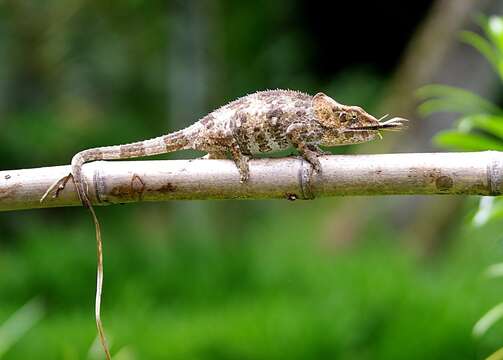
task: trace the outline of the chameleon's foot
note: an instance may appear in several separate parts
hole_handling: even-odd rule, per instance
[[[242,155],[239,159],[238,161],[235,161],[236,165],[238,168],[240,176],[240,183],[244,183],[248,181],[249,179],[249,164],[248,166],[249,157],[244,155]]]
[[[317,157],[315,160],[308,160],[308,161],[311,165],[313,168],[314,172],[321,176],[322,172],[322,169],[321,164],[318,159]]]
[[[244,183],[248,181],[249,177],[249,172],[244,173],[240,171],[240,183]]]
[[[73,175],[71,173],[66,176],[57,180],[56,182],[51,185],[41,198],[40,201],[41,203],[46,199],[49,194],[53,193],[52,198],[57,198],[59,194],[65,187],[67,183],[70,179],[73,179]]]
[[[231,144],[231,152],[232,158],[238,168],[240,176],[240,183],[245,183],[249,178],[249,167],[248,162],[250,158],[246,155],[241,152],[238,144],[234,142],[234,143]]]
[[[302,158],[308,162],[312,167],[315,173],[316,173],[321,176],[322,172],[322,167],[320,162],[318,158],[318,152],[313,150],[305,149],[302,153]]]

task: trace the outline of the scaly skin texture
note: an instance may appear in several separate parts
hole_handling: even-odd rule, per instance
[[[101,147],[85,150],[76,154],[72,159],[70,174],[57,182],[47,190],[41,201],[55,189],[53,197],[57,196],[69,180],[73,178],[80,200],[91,212],[95,226],[98,255],[97,288],[96,293],[96,322],[100,340],[105,352],[107,360],[111,358],[100,317],[100,308],[103,277],[103,260],[101,235],[99,222],[87,194],[87,188],[82,175],[82,167],[85,162],[100,160],[125,159],[166,153],[184,149],[192,149],[208,152],[207,158],[226,158],[229,153],[239,170],[241,183],[249,179],[248,161],[254,154],[270,152],[294,147],[311,165],[318,174],[322,171],[318,156],[324,153],[319,146],[337,146],[365,142],[380,137],[380,130],[396,130],[403,127],[405,119],[395,118],[385,121],[380,121],[359,107],[343,105],[322,93],[311,96],[297,91],[281,90],[270,90],[247,95],[219,108],[185,129],[155,138],[123,145]]]
[[[152,139],[123,145],[101,147],[85,150],[75,155],[72,160],[72,175],[82,197],[84,188],[82,179],[81,168],[84,163],[99,160],[123,159],[160,154],[186,149],[192,149],[207,152],[206,158],[226,158],[229,153],[239,169],[242,182],[249,179],[248,160],[255,154],[266,153],[293,147],[311,164],[317,172],[322,172],[317,156],[324,153],[318,146],[336,146],[366,142],[380,137],[379,129],[400,129],[405,119],[395,118],[381,123],[374,117],[359,107],[343,105],[322,93],[318,93],[314,97],[301,92],[285,90],[268,90],[247,95],[219,108],[185,129]]]

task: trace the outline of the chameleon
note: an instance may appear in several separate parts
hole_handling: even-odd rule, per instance
[[[321,174],[322,169],[318,156],[326,154],[319,146],[337,146],[367,142],[381,137],[380,130],[399,130],[405,127],[406,119],[397,117],[384,121],[386,116],[377,119],[358,106],[343,105],[321,92],[313,96],[298,91],[286,90],[266,90],[244,96],[217,109],[203,117],[198,121],[184,129],[151,139],[120,145],[91,148],[77,153],[71,160],[71,173],[53,184],[42,197],[41,202],[52,192],[55,198],[71,178],[82,204],[90,210],[95,224],[98,252],[98,270],[95,314],[100,339],[108,360],[110,355],[106,342],[100,318],[100,304],[103,275],[102,247],[100,226],[87,192],[87,187],[82,172],[82,166],[90,161],[134,158],[190,149],[206,152],[206,159],[226,159],[229,153],[238,170],[241,182],[245,184],[250,178],[248,162],[253,155],[272,152],[293,147],[313,168],[316,173]]]
[[[313,96],[298,91],[286,90],[266,90],[247,95],[220,107],[184,129],[151,139],[122,145],[99,147],[85,150],[78,153],[72,158],[71,173],[51,187],[42,200],[56,187],[55,197],[72,176],[80,198],[83,202],[87,199],[82,172],[83,164],[91,161],[133,158],[160,154],[189,149],[207,152],[206,159],[225,159],[229,153],[239,170],[241,183],[249,180],[249,170],[248,161],[253,155],[287,149],[291,147],[295,148],[305,160],[309,162],[318,174],[322,171],[318,156],[326,153],[319,146],[339,146],[367,142],[381,137],[380,130],[399,130],[405,127],[406,119],[396,117],[385,121],[376,118],[357,106],[343,105],[321,92]]]

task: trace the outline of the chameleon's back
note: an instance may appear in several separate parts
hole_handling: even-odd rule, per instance
[[[217,139],[231,135],[237,142],[242,153],[247,154],[263,153],[288,148],[290,144],[286,137],[286,130],[291,123],[306,121],[313,116],[311,96],[297,91],[281,90],[269,90],[255,93],[245,96],[225,105],[204,117],[200,122],[205,128],[205,137]]]

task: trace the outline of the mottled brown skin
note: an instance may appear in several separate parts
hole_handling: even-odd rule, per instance
[[[360,107],[343,105],[322,93],[311,96],[302,92],[286,90],[268,90],[247,95],[217,109],[185,129],[152,139],[123,145],[101,147],[85,150],[76,154],[72,160],[72,176],[82,202],[87,198],[81,169],[83,164],[90,161],[132,158],[160,154],[186,149],[192,149],[208,152],[206,158],[217,159],[226,158],[229,153],[239,169],[241,181],[247,181],[249,177],[248,160],[255,154],[272,152],[293,147],[321,174],[321,168],[318,156],[324,153],[319,146],[336,146],[366,142],[380,137],[379,130],[398,129],[403,127],[405,119],[395,118],[382,122],[366,112]],[[63,187],[60,183],[58,191]]]
[[[247,95],[217,109],[185,129],[155,138],[128,144],[87,149],[78,153],[72,158],[70,174],[53,185],[40,200],[43,201],[48,194],[55,189],[54,198],[72,177],[83,205],[92,209],[87,193],[82,171],[83,164],[89,161],[122,159],[161,154],[186,149],[192,149],[208,152],[205,158],[216,159],[227,158],[229,153],[239,170],[241,182],[246,182],[249,177],[248,160],[255,154],[272,152],[293,147],[312,165],[316,172],[321,173],[321,167],[318,156],[324,153],[319,146],[336,146],[366,142],[380,137],[380,130],[395,130],[403,127],[405,119],[395,118],[382,122],[366,112],[360,107],[343,105],[322,93],[311,96],[302,92],[286,90],[268,90]]]

